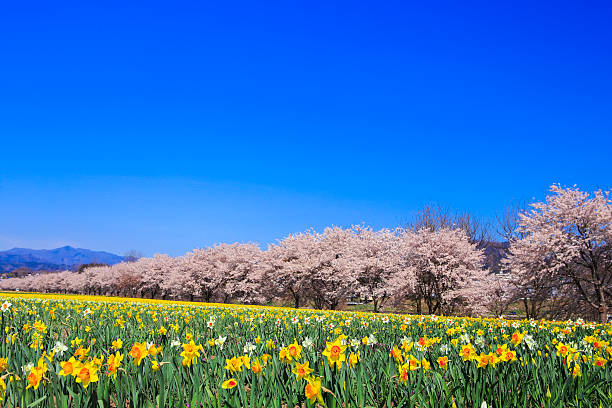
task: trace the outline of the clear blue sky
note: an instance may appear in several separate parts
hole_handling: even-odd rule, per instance
[[[49,248],[67,244],[122,254],[133,248],[149,256],[157,252],[175,255],[217,242],[254,241],[264,244],[302,229],[364,222],[377,227],[400,225],[425,203],[434,202],[490,218],[511,202],[543,198],[550,183],[576,184],[587,190],[612,187],[612,2],[406,2],[206,2],[46,2],[16,1],[3,4],[0,19],[0,249],[15,247]]]

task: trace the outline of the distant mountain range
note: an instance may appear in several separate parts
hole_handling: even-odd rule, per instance
[[[124,257],[107,252],[101,251],[93,251],[88,249],[76,248],[69,246],[65,246],[60,248],[45,250],[47,249],[39,250],[23,248],[15,248],[5,251],[0,251],[0,273],[10,272],[22,268],[27,268],[34,271],[47,270],[72,270],[77,269],[79,265],[91,263],[96,263],[115,264],[123,261]]]

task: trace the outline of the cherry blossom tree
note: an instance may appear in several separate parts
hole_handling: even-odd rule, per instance
[[[354,226],[353,230],[357,239],[353,241],[357,247],[351,252],[357,276],[358,290],[362,296],[372,300],[374,312],[379,312],[387,300],[394,295],[402,288],[411,287],[414,279],[413,271],[410,267],[408,254],[402,250],[401,239],[399,232],[386,229],[376,231],[371,228],[363,226]]]
[[[355,260],[357,256],[358,244],[358,239],[354,228],[328,227],[321,234],[315,233],[317,248],[310,261],[318,265],[311,269],[313,273],[310,277],[313,300],[317,309],[327,308],[333,310],[337,309],[341,302],[351,294],[357,286],[357,270]]]
[[[477,284],[485,280],[488,273],[483,268],[484,252],[476,248],[476,244],[470,243],[469,238],[464,230],[443,228],[433,230],[424,228],[415,232],[406,231],[407,236],[405,240],[406,250],[410,255],[410,263],[415,275],[415,283],[411,294],[417,301],[418,310],[422,299],[425,303],[429,313],[449,312],[460,304],[477,306],[484,303],[485,296],[475,288],[482,289],[484,285]]]
[[[263,263],[268,266],[265,275],[272,289],[272,292],[278,296],[287,295],[291,296],[295,308],[299,308],[304,298],[312,294],[312,277],[320,264],[319,260],[320,250],[318,244],[316,231],[307,231],[306,232],[289,235],[277,244],[269,247],[265,253]]]
[[[509,250],[509,257],[503,261],[506,268],[510,271],[511,281],[515,288],[515,299],[523,303],[525,311],[526,318],[539,318],[543,305],[551,299],[554,293],[558,293],[560,286],[560,279],[558,275],[560,263],[553,263],[549,254],[553,251],[554,241],[559,238],[552,229],[546,228],[513,241]]]
[[[258,245],[251,243],[235,243],[233,244],[220,244],[215,247],[215,264],[224,278],[223,292],[225,301],[230,299],[246,303],[259,303],[264,301],[261,288],[263,281],[263,275],[265,268],[263,261],[262,252]]]
[[[107,266],[95,266],[87,268],[80,274],[84,278],[81,280],[76,280],[80,287],[75,287],[76,291],[84,292],[96,295],[111,294],[116,293],[117,283],[119,279],[119,272],[121,266],[116,265],[111,267]],[[130,269],[130,274],[134,275],[131,270]]]
[[[206,302],[211,302],[215,296],[219,296],[224,284],[224,277],[221,272],[216,266],[214,260],[214,248],[206,248],[202,249],[195,249],[184,256],[180,265],[172,271],[165,284],[166,289],[176,297],[187,297],[192,300],[194,296],[200,297]]]
[[[532,209],[521,214],[518,230],[522,237],[511,243],[508,265],[514,272],[522,286],[528,290],[536,292],[540,290],[562,290],[564,286],[569,286],[602,322],[606,322],[612,293],[612,202],[609,192],[596,191],[593,195],[580,191],[577,187],[563,188],[559,185],[553,185],[550,189],[551,193],[544,202],[538,202],[531,205]]]
[[[265,298],[262,291],[263,275],[265,268],[261,249],[255,244],[218,244],[212,247],[193,250],[185,255],[180,261],[176,262],[165,281],[164,288],[175,296],[193,299],[195,295],[207,302],[217,299],[224,302],[234,300],[249,303],[263,302]]]
[[[358,249],[358,239],[355,228],[328,227],[321,233],[311,230],[301,233],[291,235],[281,241],[277,245],[273,245],[266,251],[265,262],[268,266],[265,275],[266,279],[274,286],[276,293],[283,294],[288,294],[293,298],[294,306],[299,307],[305,297],[312,300],[316,308],[324,308],[335,309],[358,287],[357,278],[356,256]]]
[[[182,261],[183,257],[171,257],[165,254],[156,254],[151,258],[140,258],[134,262],[127,262],[126,265],[130,266],[134,271],[135,275],[140,277],[140,281],[136,286],[142,295],[148,294],[152,298],[167,298],[169,291],[165,285],[173,271],[178,269]]]

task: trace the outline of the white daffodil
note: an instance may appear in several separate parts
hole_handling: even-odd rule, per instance
[[[526,334],[523,339],[525,343],[531,351],[537,348],[537,343],[534,339],[532,335]]]
[[[221,348],[223,348],[223,346],[227,338],[227,336],[219,336],[218,339],[215,339],[215,344]]]
[[[310,337],[307,337],[303,340],[302,345],[303,347],[308,349],[312,348],[314,343]]]
[[[6,312],[10,308],[12,304],[10,302],[6,301],[5,301],[0,308],[2,312]]]
[[[68,347],[64,344],[61,342],[57,341],[55,345],[52,350],[54,353],[60,356],[63,355],[64,352],[68,350]]]
[[[244,345],[243,350],[243,351],[245,354],[249,354],[253,352],[256,348],[257,347],[253,344],[249,342],[248,342]]]

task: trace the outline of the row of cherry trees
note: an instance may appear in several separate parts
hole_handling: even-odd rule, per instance
[[[371,301],[376,312],[392,300],[397,303],[413,302],[418,313],[483,313],[504,314],[510,305],[522,304],[528,318],[556,318],[580,316],[606,321],[612,298],[612,202],[610,192],[597,191],[592,194],[554,184],[544,202],[532,203],[530,209],[511,213],[500,222],[508,245],[499,273],[492,273],[483,266],[486,235],[479,224],[466,215],[452,217],[427,207],[408,229],[376,230],[360,225],[348,228],[330,227],[321,232],[308,231],[291,235],[264,250],[254,244],[220,244],[213,247],[195,250],[179,257],[160,255],[110,266],[88,267],[83,273],[63,272],[1,280],[0,288],[39,291],[121,295],[263,304],[279,298],[290,299],[295,307],[311,305],[317,308],[336,309],[349,299],[357,297]]]
[[[108,266],[88,267],[83,273],[65,272],[45,274],[2,280],[1,288],[39,291],[142,296],[157,298],[200,299],[206,301],[253,303],[263,304],[278,298],[290,299],[295,307],[311,305],[317,308],[337,309],[350,298],[369,299],[377,312],[392,298],[397,302],[414,301],[419,309],[423,303],[429,313],[448,313],[454,311],[482,313],[490,300],[490,280],[494,278],[483,267],[483,251],[471,242],[464,230],[447,228],[410,230],[376,230],[360,225],[348,228],[330,227],[321,232],[309,231],[290,235],[264,251],[254,244],[220,244],[210,248],[196,249],[180,257],[161,255]]]

